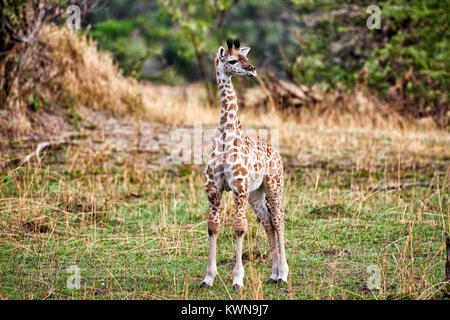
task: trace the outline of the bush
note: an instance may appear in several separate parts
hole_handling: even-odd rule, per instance
[[[311,1],[293,0],[296,4],[300,20],[306,22],[300,29],[298,36],[301,43],[301,51],[290,68],[298,82],[308,84],[319,83],[324,87],[334,88],[339,85],[347,89],[354,88],[366,72],[368,89],[394,102],[399,111],[416,117],[432,115],[440,127],[447,125],[449,77],[449,30],[448,3],[436,0],[384,1],[378,4],[381,9],[381,30],[369,30],[366,26],[366,20],[370,15],[365,11],[372,1],[364,1],[357,6],[336,1]]]

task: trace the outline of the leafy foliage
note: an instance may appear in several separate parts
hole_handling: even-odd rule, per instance
[[[212,61],[218,46],[227,37],[240,37],[244,43],[252,48],[251,59],[261,73],[265,71],[273,73],[279,78],[286,77],[299,84],[318,85],[325,89],[333,90],[338,89],[350,90],[358,86],[379,95],[392,102],[400,112],[417,117],[432,115],[440,128],[448,125],[449,53],[449,31],[448,5],[446,1],[430,0],[406,0],[381,1],[377,3],[381,10],[381,29],[370,30],[366,24],[370,14],[366,9],[373,4],[370,0],[356,2],[331,0],[292,0],[288,1],[266,0],[110,0],[89,13],[83,20],[83,28],[89,30],[102,49],[112,53],[125,74],[143,80],[159,81],[174,84],[202,80],[208,90],[208,100],[212,102],[214,74]],[[6,1],[9,7],[8,14],[13,14],[15,6],[20,8],[22,1]],[[6,82],[3,87],[8,89]]]
[[[401,5],[400,1],[390,2],[386,1],[382,3],[383,13],[386,17],[386,28],[384,32],[388,40],[385,46],[378,48],[366,61],[369,71],[369,84],[376,90],[385,93],[388,87],[400,92],[408,103],[413,103],[419,106],[418,112],[443,111],[443,106],[448,103],[448,95],[450,70],[449,49],[449,36],[448,3],[440,1],[430,1],[417,0],[408,2],[409,5]],[[397,94],[392,89],[390,94]]]
[[[123,20],[109,19],[97,24],[93,31],[93,36],[99,43],[101,48],[112,52],[114,56],[119,63],[125,75],[132,75],[139,79],[162,80],[168,82],[177,83],[180,79],[168,79],[161,75],[166,74],[167,69],[173,68],[182,74],[194,73],[193,66],[192,56],[186,53],[187,49],[184,43],[177,43],[176,35],[170,26],[170,21],[159,12],[149,11],[143,15],[133,18],[128,17]]]
[[[291,0],[296,4],[299,17],[305,23],[298,29],[301,46],[300,53],[291,64],[291,71],[298,82],[309,84],[318,83],[325,87],[334,87],[353,88],[361,78],[361,71],[367,71],[367,88],[397,102],[398,109],[414,116],[433,114],[438,125],[445,126],[444,120],[448,107],[449,69],[450,71],[448,42],[449,36],[448,2],[417,0],[411,1],[384,1],[378,4],[381,9],[381,29],[370,30],[366,25],[366,21],[370,14],[366,10],[371,1],[364,1],[357,6],[349,3],[343,4],[337,1],[313,1]]]

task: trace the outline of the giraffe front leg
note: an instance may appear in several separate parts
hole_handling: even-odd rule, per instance
[[[205,278],[200,286],[202,288],[213,285],[214,278],[216,277],[217,273],[216,256],[216,252],[217,234],[211,234],[209,237],[209,257],[207,269]]]
[[[244,276],[244,269],[242,261],[243,242],[245,234],[248,229],[248,224],[245,211],[248,200],[248,192],[243,194],[235,195],[235,198],[237,210],[237,214],[234,223],[234,228],[236,235],[236,263],[233,272],[233,284],[232,286],[234,290],[241,290],[244,286],[243,282]]]
[[[210,208],[209,215],[207,220],[209,239],[209,253],[208,264],[205,278],[200,286],[202,288],[213,285],[214,279],[217,274],[216,254],[216,250],[217,238],[220,225],[219,213],[220,209],[220,205],[222,194],[219,192],[211,192],[207,194],[210,202]]]

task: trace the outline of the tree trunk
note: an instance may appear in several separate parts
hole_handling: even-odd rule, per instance
[[[200,73],[204,83],[207,94],[207,98],[210,105],[214,105],[214,98],[212,94],[212,92],[204,66],[202,59],[202,56],[198,49],[194,34],[191,34],[191,38],[194,49],[195,54],[198,66],[199,66]]]

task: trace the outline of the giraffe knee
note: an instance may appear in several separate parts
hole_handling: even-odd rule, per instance
[[[284,219],[281,219],[277,217],[273,218],[272,219],[272,225],[276,232],[280,232],[284,231]]]
[[[282,208],[278,208],[278,209],[273,210],[272,209],[270,218],[272,225],[276,232],[279,232],[284,230],[284,212]]]
[[[263,221],[261,221],[261,222],[263,226],[266,231],[267,232],[271,233],[275,231],[275,229],[271,220],[270,217],[268,218]]]
[[[237,236],[241,236],[247,232],[248,228],[248,224],[247,219],[246,219],[239,218],[235,220],[234,225],[234,231],[236,232]]]
[[[207,221],[208,231],[209,236],[216,235],[218,234],[220,226],[220,222],[219,219],[214,216],[215,217],[209,217]]]
[[[208,225],[208,235],[210,236],[217,235],[219,231],[219,224],[213,224],[215,225],[209,224]]]

